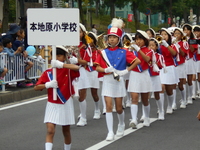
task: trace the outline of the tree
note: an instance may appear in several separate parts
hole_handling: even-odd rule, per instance
[[[85,26],[86,22],[84,18],[83,10],[82,5],[82,0],[78,0],[78,5],[80,17],[82,24],[84,24]]]
[[[6,33],[8,29],[9,15],[9,1],[8,0],[4,0],[3,11],[3,15],[2,28],[2,32],[5,33]]]

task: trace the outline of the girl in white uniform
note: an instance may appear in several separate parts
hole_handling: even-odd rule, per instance
[[[196,73],[196,70],[193,58],[194,54],[194,53],[197,49],[197,45],[189,45],[188,56],[187,54],[186,69],[187,78],[188,88],[188,95],[187,102],[188,104],[192,104],[193,103],[192,99],[193,85],[192,81],[193,77],[193,75],[197,74]],[[195,37],[192,31],[192,26],[188,24],[185,24],[181,27],[183,28],[183,32],[185,33],[189,40],[190,39],[195,39]]]
[[[151,77],[152,85],[152,92],[154,92],[154,98],[156,99],[156,103],[158,108],[158,120],[164,120],[164,97],[163,97],[159,95],[162,90],[162,86],[161,84],[159,72],[161,71],[159,69],[165,68],[165,64],[163,56],[160,54],[159,53],[158,46],[159,48],[159,43],[155,38],[151,38],[149,42],[149,48],[154,51],[154,53],[152,59],[152,64],[149,68],[149,72]]]
[[[98,52],[96,48],[97,38],[97,37],[93,32],[89,32],[87,36],[86,31],[86,30],[84,26],[81,23],[80,26],[80,39],[81,41],[79,46],[80,52],[80,58],[78,58],[78,63],[81,64],[81,67],[79,71],[80,72],[80,76],[78,80],[79,98],[79,105],[81,114],[79,116],[79,120],[77,124],[77,126],[83,126],[87,125],[86,112],[86,97],[87,89],[91,88],[91,93],[95,103],[95,109],[93,119],[100,119],[100,116],[99,99],[97,91],[99,87],[98,73],[93,65],[94,60],[97,58]]]
[[[145,116],[143,124],[145,126],[150,126],[150,120],[149,116],[150,112],[150,107],[148,99],[149,93],[150,92],[152,91],[152,85],[149,73],[148,70],[150,62],[151,64],[152,56],[152,51],[148,48],[147,47],[149,43],[149,38],[146,32],[139,30],[137,30],[135,37],[136,44],[133,44],[131,45],[134,49],[133,53],[140,59],[141,63],[136,68],[132,69],[130,75],[129,79],[128,92],[131,92],[132,101],[131,108],[131,116],[132,118],[129,125],[131,127],[134,129],[137,128],[137,123],[138,103],[138,98],[140,93],[141,95],[141,99],[144,106],[144,116]]]
[[[188,52],[189,46],[187,42],[183,40],[184,36],[183,30],[179,28],[176,28],[174,31],[174,35],[176,39],[176,43],[173,44],[177,47],[177,48],[179,52],[175,60],[176,68],[177,72],[180,82],[179,81],[178,86],[181,94],[182,100],[181,98],[181,103],[180,108],[186,108],[186,76],[187,78],[186,71],[186,67],[185,60]],[[173,105],[176,105],[174,100],[173,104],[174,103]]]
[[[171,114],[173,113],[172,106],[174,98],[173,90],[176,86],[176,85],[179,81],[176,71],[173,57],[176,56],[177,52],[175,47],[172,47],[172,37],[170,31],[165,28],[162,28],[161,31],[161,35],[163,39],[160,48],[160,52],[163,56],[165,61],[166,66],[166,70],[165,72],[163,68],[160,73],[161,81],[162,85],[165,86],[161,89],[165,89],[166,91],[168,103],[167,109],[166,113]],[[164,97],[164,90],[163,90],[161,94],[159,95]]]
[[[118,19],[114,18],[112,21],[112,26],[108,31],[108,39],[109,47],[103,50],[96,60],[95,62],[97,65],[96,71],[100,72],[104,72],[105,74],[103,79],[102,94],[105,98],[106,104],[106,122],[108,130],[108,133],[106,139],[108,141],[110,141],[114,139],[113,125],[112,102],[112,98],[114,98],[116,107],[117,114],[119,122],[118,127],[116,134],[118,136],[123,136],[125,127],[124,118],[124,112],[122,108],[122,99],[125,95],[126,97],[126,92],[124,80],[122,76],[128,73],[128,71],[129,71],[135,67],[140,63],[139,59],[130,52],[119,47],[120,45],[120,39],[122,35],[122,32],[121,27],[123,22],[119,21],[122,19]],[[122,77],[120,77],[114,78],[113,73],[113,72],[116,73]],[[131,66],[127,68],[126,67],[126,63],[132,64],[131,65]]]

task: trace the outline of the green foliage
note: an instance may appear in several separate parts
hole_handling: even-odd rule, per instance
[[[16,0],[9,0],[9,22],[15,22],[16,20]]]

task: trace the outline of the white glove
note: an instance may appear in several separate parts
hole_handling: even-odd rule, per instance
[[[180,47],[181,46],[177,43],[173,44],[179,49]]]
[[[133,47],[137,52],[141,49],[140,48],[138,45],[134,44],[132,44],[131,47]]]
[[[169,45],[165,40],[162,40],[161,46],[162,45],[166,47],[170,46]]]
[[[75,57],[73,56],[69,58],[70,63],[73,64],[77,64],[78,63],[78,59]]]
[[[122,76],[128,73],[129,72],[126,68],[125,70],[120,70],[122,71],[117,70],[115,71],[118,75]]]
[[[55,80],[51,80],[53,81],[47,82],[45,84],[46,89],[51,88],[58,88],[57,81]]]
[[[54,68],[63,68],[64,63],[59,61],[60,60],[51,60],[51,66]]]
[[[105,68],[104,71],[106,73],[114,72],[115,70],[115,69],[112,65],[111,67]]]

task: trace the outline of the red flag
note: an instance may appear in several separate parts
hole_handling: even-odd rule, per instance
[[[132,22],[133,18],[133,14],[128,14],[128,22]]]

